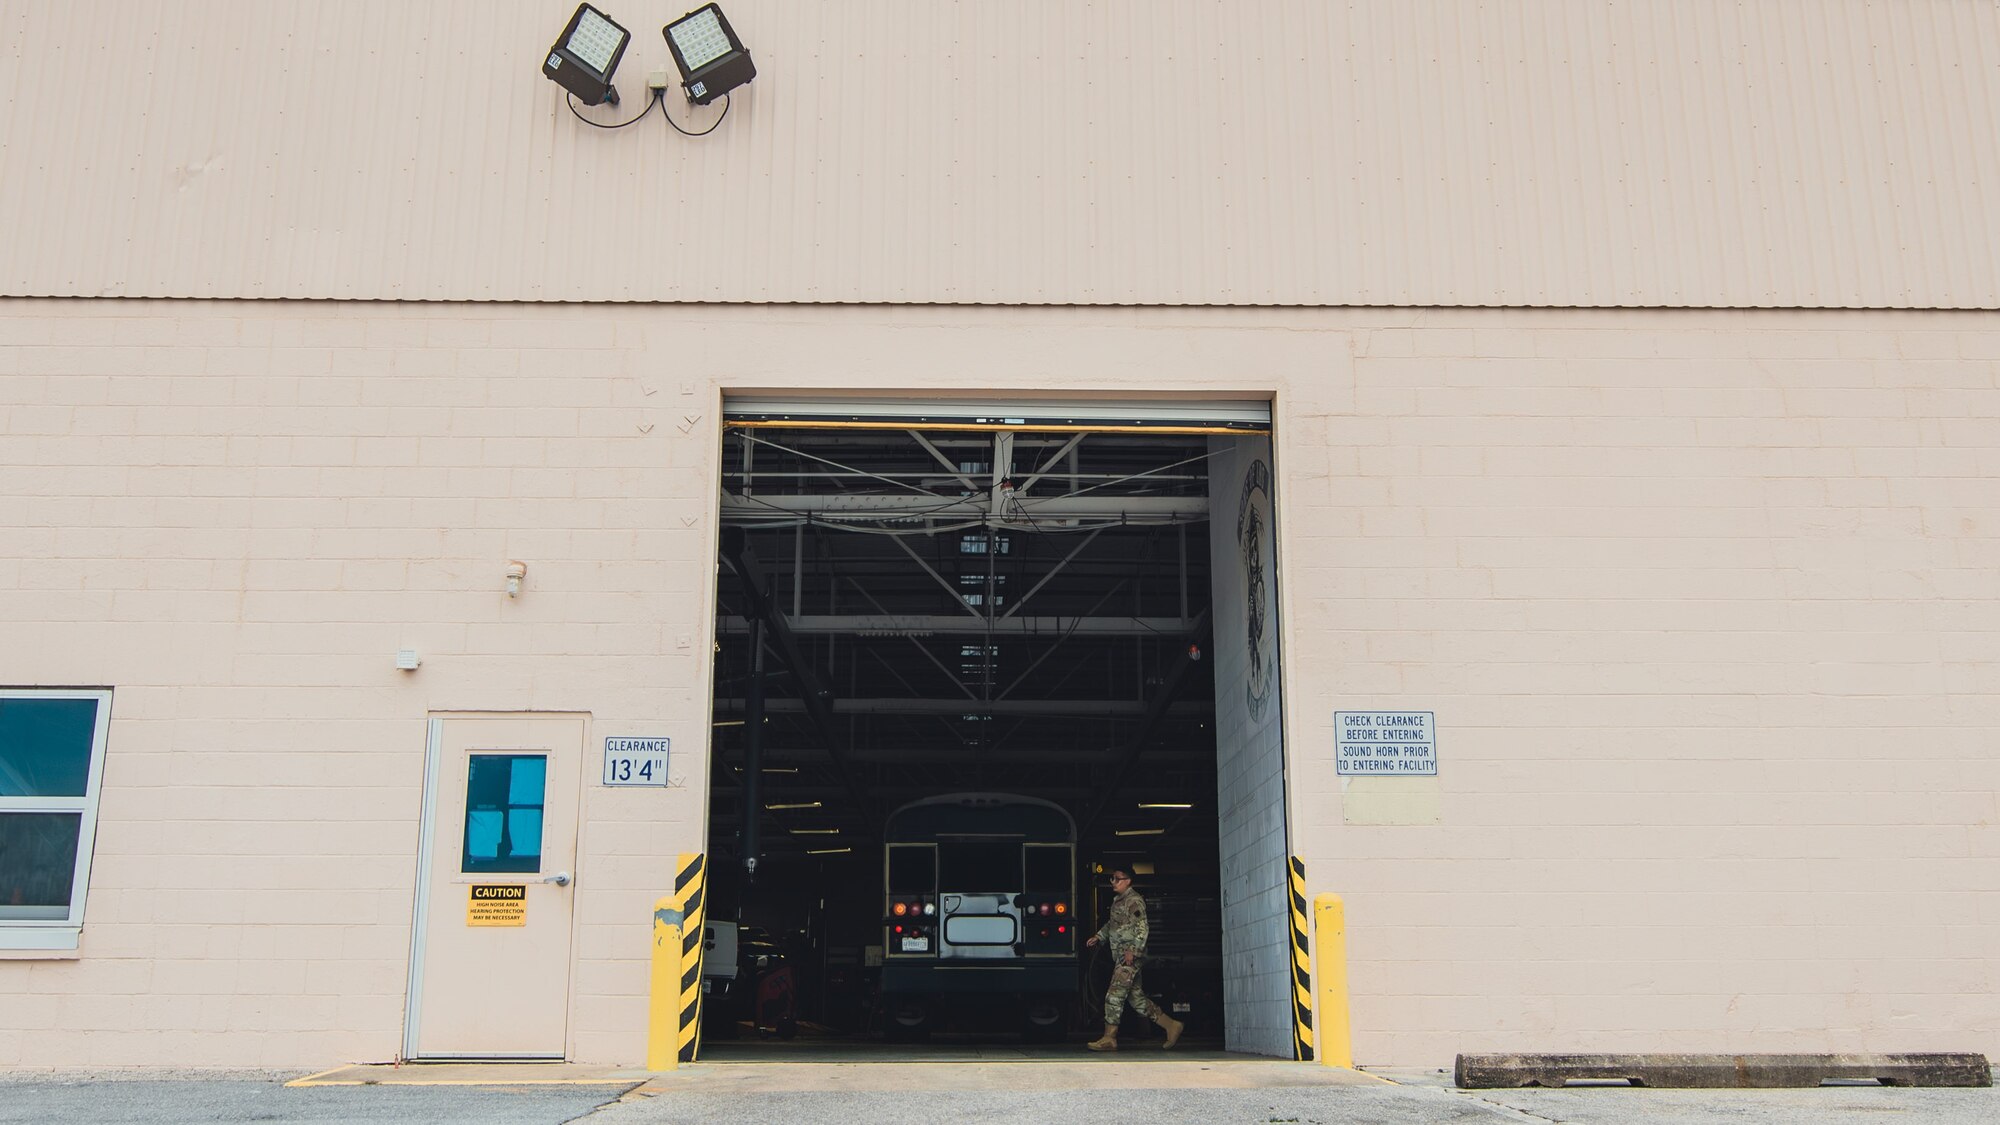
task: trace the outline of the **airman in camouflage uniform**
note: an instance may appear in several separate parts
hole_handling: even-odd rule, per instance
[[[1132,886],[1130,874],[1122,869],[1111,872],[1111,885],[1116,893],[1105,925],[1085,942],[1093,947],[1101,941],[1109,943],[1114,968],[1105,1003],[1105,1031],[1101,1037],[1087,1045],[1092,1051],[1116,1051],[1119,1024],[1126,1004],[1143,1018],[1149,1018],[1166,1031],[1165,1049],[1174,1047],[1185,1025],[1165,1013],[1143,990],[1141,974],[1149,932],[1145,901]]]

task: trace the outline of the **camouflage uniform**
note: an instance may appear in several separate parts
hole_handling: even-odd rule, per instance
[[[1149,932],[1145,902],[1138,892],[1129,887],[1114,897],[1107,921],[1095,936],[1109,945],[1114,968],[1105,1002],[1105,1020],[1108,1027],[1118,1026],[1127,1002],[1142,1018],[1154,1018],[1155,1006],[1143,990],[1141,974]],[[1125,964],[1125,954],[1133,954],[1133,963]]]

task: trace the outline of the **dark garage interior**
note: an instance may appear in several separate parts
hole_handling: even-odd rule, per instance
[[[885,888],[884,824],[907,803],[954,794],[1006,794],[1060,805],[1074,825],[1070,982],[1058,1023],[1041,1016],[1042,1038],[1082,1039],[1097,1032],[1110,958],[1083,945],[1109,906],[1104,870],[1132,868],[1152,916],[1145,989],[1186,1021],[1191,1039],[1220,1040],[1222,1003],[1214,682],[1210,669],[1209,426],[1103,425],[1091,420],[873,418],[862,412],[832,420],[734,411],[724,437],[710,806],[710,920],[739,925],[731,978],[726,938],[709,956],[704,1041],[722,1052],[764,1040],[860,1044],[892,1039],[1004,1038],[1036,1030],[1003,995],[961,996],[918,1013],[881,992],[884,948],[899,932]],[[1128,1038],[1159,1033],[1127,1020]]]

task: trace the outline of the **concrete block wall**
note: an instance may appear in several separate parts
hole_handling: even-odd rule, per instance
[[[1236,536],[1239,509],[1254,462],[1271,463],[1269,438],[1210,438],[1210,533],[1212,666],[1216,689],[1217,790],[1222,911],[1222,960],[1227,1048],[1284,1058],[1294,1056],[1293,984],[1290,942],[1282,732],[1282,691],[1274,677],[1254,715],[1246,689],[1251,676],[1246,604],[1249,590],[1245,556]],[[1263,556],[1268,591],[1276,592],[1275,555]],[[1266,629],[1279,627],[1276,598],[1268,599]],[[1278,655],[1275,644],[1266,644],[1262,655],[1267,662]]]
[[[303,1066],[394,1055],[400,1037],[425,717],[432,711],[554,709],[591,713],[591,735],[664,732],[676,738],[678,790],[586,795],[571,1047],[580,1060],[632,1062],[642,1042],[644,914],[675,853],[702,847],[717,411],[723,390],[1275,397],[1287,820],[1313,892],[1347,896],[1357,1054],[1362,1062],[1434,1064],[1463,1049],[2000,1050],[2000,594],[2000,316],[1984,313],[848,308],[11,300],[0,304],[0,684],[115,687],[98,850],[79,957],[0,959],[0,1066],[176,1062]],[[1441,763],[1430,818],[1385,816],[1332,775],[1333,710],[1435,710]],[[505,563],[530,564],[522,599],[504,598]],[[415,675],[392,668],[400,647],[425,654]]]
[[[644,1005],[625,977],[644,979],[651,901],[670,884],[674,853],[699,849],[704,812],[708,585],[700,579],[712,560],[713,398],[636,377],[612,319],[419,306],[176,302],[4,302],[0,320],[0,632],[0,683],[114,687],[113,716],[82,948],[73,960],[0,960],[0,1064],[274,1063],[393,1057],[401,1046],[426,717],[433,711],[575,710],[592,714],[591,736],[672,731],[681,750],[671,791],[585,789],[586,889],[577,895],[573,1051],[585,1058],[635,1058]],[[529,566],[519,599],[503,592],[509,559]],[[421,653],[419,671],[394,669],[399,648]]]
[[[2000,647],[2000,505],[2000,319],[1991,314],[1549,313],[1435,315],[1354,332],[1352,367],[1296,394],[1283,429],[1288,718],[1294,824],[1314,890],[1346,894],[1358,1059],[1430,1061],[1479,1050],[1980,1050],[2000,1049]],[[1437,801],[1435,823],[1384,823],[1331,776],[1331,711],[1349,707],[1435,710],[1440,761]]]

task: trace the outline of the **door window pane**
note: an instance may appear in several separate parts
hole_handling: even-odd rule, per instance
[[[547,757],[540,754],[472,754],[469,761],[462,867],[463,873],[532,873],[540,870]]]
[[[61,920],[69,918],[82,818],[80,812],[0,812],[0,921]]]
[[[98,700],[85,698],[34,698],[0,697],[0,797],[84,797],[87,792]]]

